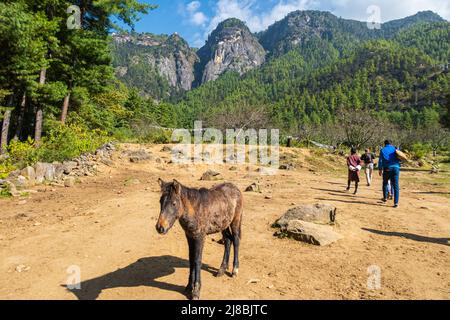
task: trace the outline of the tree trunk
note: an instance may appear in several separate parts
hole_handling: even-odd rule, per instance
[[[11,110],[6,110],[4,114],[2,128],[1,132],[0,145],[0,154],[4,154],[6,151],[8,143],[8,135],[10,122],[11,114]]]
[[[42,106],[38,104],[38,108],[36,114],[35,133],[35,141],[38,142],[41,140],[42,134],[43,117],[43,113]],[[46,75],[47,69],[43,68],[40,73],[39,83],[40,85],[44,85],[46,80]]]
[[[16,132],[15,131],[14,139],[20,140],[22,133],[23,123],[25,115],[26,107],[26,93],[24,93],[22,99],[18,116]]]
[[[66,120],[68,112],[70,99],[70,90],[65,97],[64,100],[62,108],[61,119],[61,123],[64,124]]]

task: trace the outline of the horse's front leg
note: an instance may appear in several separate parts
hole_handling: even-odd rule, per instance
[[[195,277],[194,286],[191,299],[193,300],[197,300],[200,298],[201,280],[202,257],[202,255],[204,244],[205,237],[200,237],[195,239],[194,240],[194,251],[195,261],[194,265],[195,273]]]
[[[195,248],[194,239],[193,239],[188,236],[187,237],[188,244],[189,250],[189,268],[190,268],[188,285],[186,286],[185,291],[188,295],[191,295],[193,291],[194,287],[195,277]]]

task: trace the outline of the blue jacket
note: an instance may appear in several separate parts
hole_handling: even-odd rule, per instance
[[[400,161],[397,156],[396,153],[396,149],[395,147],[391,145],[387,145],[387,146],[382,149],[381,149],[378,166],[380,170],[383,169],[396,168],[400,168]]]

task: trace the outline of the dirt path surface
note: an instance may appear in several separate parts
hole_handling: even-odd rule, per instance
[[[401,207],[397,209],[381,204],[380,178],[371,189],[363,186],[358,196],[345,192],[345,172],[333,175],[325,171],[318,171],[306,163],[305,152],[298,151],[297,162],[301,164],[295,171],[280,171],[276,176],[262,176],[245,165],[232,172],[229,165],[216,166],[227,181],[235,183],[241,190],[259,180],[263,193],[245,193],[243,232],[240,273],[238,279],[213,277],[223,256],[223,246],[217,243],[219,235],[209,237],[204,250],[201,299],[450,299],[450,186],[446,183],[417,184],[430,178],[428,173],[403,173]],[[0,299],[186,299],[182,292],[188,278],[187,244],[181,227],[177,224],[167,236],[159,236],[154,228],[159,212],[159,177],[168,180],[175,178],[189,186],[211,186],[215,183],[199,181],[201,174],[209,168],[205,165],[193,166],[169,164],[170,154],[161,150],[161,146],[146,146],[147,150],[166,161],[134,163],[116,156],[113,167],[101,166],[98,176],[84,178],[73,188],[39,187],[25,199],[0,199]],[[291,240],[274,238],[271,224],[288,209],[302,203],[330,203],[338,207],[336,231],[343,235],[344,239],[328,247],[316,247]],[[68,291],[66,287],[69,266],[78,266],[81,271],[81,290]],[[367,287],[369,266],[378,266],[381,271],[381,290],[371,290]],[[122,145],[126,149],[140,148],[133,145]]]

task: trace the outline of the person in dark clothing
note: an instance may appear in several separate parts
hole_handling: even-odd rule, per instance
[[[389,140],[385,140],[385,147],[381,149],[380,153],[379,164],[379,175],[383,177],[383,197],[382,201],[387,203],[389,192],[389,180],[393,189],[394,195],[394,207],[398,208],[399,204],[400,194],[399,177],[400,179],[400,161],[397,155],[397,149],[393,146]]]
[[[364,165],[365,173],[367,184],[367,186],[371,186],[373,178],[374,164],[374,162],[376,158],[375,154],[370,151],[370,149],[366,149],[364,154],[361,157],[362,162],[363,160]]]
[[[348,184],[347,191],[349,191],[351,187],[351,182],[355,182],[355,190],[354,194],[357,194],[358,190],[358,186],[360,181],[360,172],[362,168],[361,165],[361,160],[359,156],[357,154],[357,150],[354,148],[351,149],[351,154],[347,159],[348,173],[349,171],[348,178]]]

